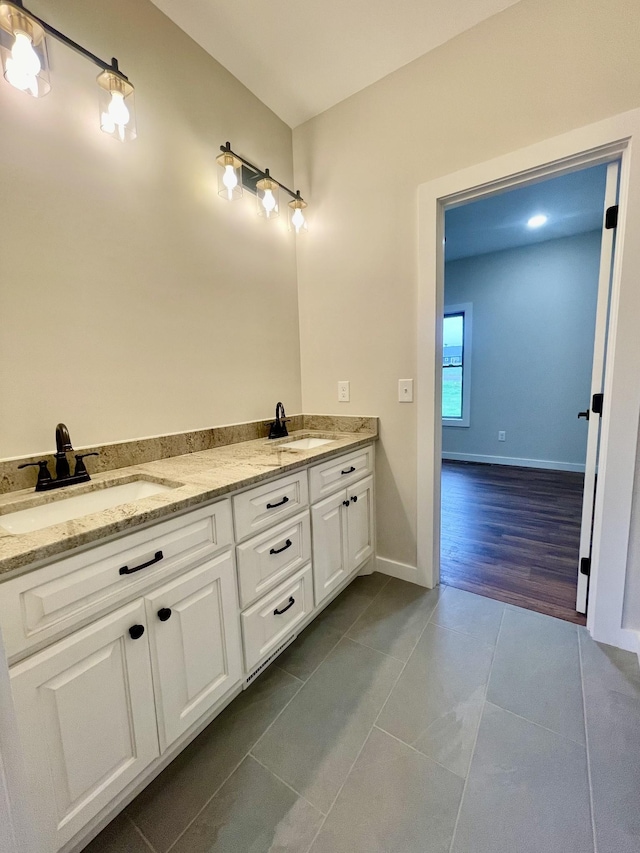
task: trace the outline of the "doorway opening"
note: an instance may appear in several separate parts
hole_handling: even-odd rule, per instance
[[[446,209],[442,369],[442,447],[440,580],[444,583],[584,625],[588,584],[579,585],[580,565],[588,571],[600,418],[590,410],[591,396],[602,388],[613,244],[605,228],[606,211],[618,193],[618,164],[592,166]]]

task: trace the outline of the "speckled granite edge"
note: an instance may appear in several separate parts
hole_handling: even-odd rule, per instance
[[[96,475],[90,484],[71,486],[63,491],[69,496],[85,491],[140,479],[153,481],[173,486],[169,491],[24,534],[12,535],[0,528],[0,581],[31,570],[48,561],[80,548],[91,547],[115,535],[162,520],[238,490],[361,447],[377,438],[377,432],[342,433],[325,430],[314,435],[332,438],[332,443],[308,450],[285,448],[280,441],[271,442],[263,438],[219,447],[175,457],[161,459],[116,471]],[[62,496],[59,490],[37,495],[30,490],[0,496],[0,514],[51,501]],[[314,433],[310,430],[301,430],[291,436],[297,438]]]
[[[83,452],[96,451],[101,455],[87,460],[87,466],[92,475],[159,460],[267,437],[272,419],[268,419],[174,434],[75,448]],[[291,432],[303,429],[351,433],[369,432],[378,434],[377,417],[349,417],[325,415],[298,415],[289,418],[288,428]],[[53,451],[46,451],[41,453],[16,459],[0,459],[0,495],[29,488],[35,484],[36,473],[34,468],[18,469],[18,464],[47,459],[52,476],[55,469]]]

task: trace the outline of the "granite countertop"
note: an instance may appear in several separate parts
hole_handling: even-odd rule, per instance
[[[302,431],[291,433],[288,439],[271,441],[261,438],[130,466],[94,475],[91,482],[42,493],[35,493],[33,489],[16,491],[0,496],[0,579],[4,580],[34,568],[73,549],[95,545],[101,540],[119,533],[131,532],[141,525],[159,521],[229,493],[360,447],[376,439],[377,432],[350,433]],[[28,533],[10,534],[1,528],[1,515],[90,491],[141,479],[170,486],[171,490]],[[308,436],[332,438],[331,443],[310,450],[286,449],[281,446],[283,442]]]

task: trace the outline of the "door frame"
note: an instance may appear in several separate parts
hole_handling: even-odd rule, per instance
[[[596,640],[638,652],[638,634],[622,625],[640,408],[640,383],[636,382],[640,355],[638,345],[640,322],[640,240],[625,239],[626,233],[640,235],[640,109],[636,109],[425,183],[418,188],[419,258],[417,308],[417,568],[418,582],[431,588],[439,583],[440,553],[441,392],[442,323],[444,300],[444,210],[504,190],[620,158],[621,165],[618,225],[612,282],[597,495],[595,506],[589,609],[586,626]]]

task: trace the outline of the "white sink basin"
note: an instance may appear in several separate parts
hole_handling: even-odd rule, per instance
[[[307,437],[298,439],[278,445],[279,447],[290,448],[302,450],[307,450],[316,448],[332,442],[333,439]]]
[[[12,534],[18,534],[31,532],[117,506],[171,490],[173,487],[143,480],[139,480],[58,499],[52,502],[17,511],[0,516],[0,527]]]

